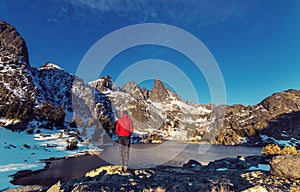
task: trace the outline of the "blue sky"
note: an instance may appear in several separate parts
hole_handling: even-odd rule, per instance
[[[31,65],[38,67],[49,61],[57,64],[75,75],[79,64],[85,54],[93,44],[106,35],[118,29],[131,25],[143,23],[162,23],[175,26],[189,32],[203,42],[212,54],[217,62],[222,73],[225,82],[228,104],[238,103],[243,104],[256,104],[273,93],[289,89],[300,89],[300,1],[294,0],[208,0],[185,0],[146,1],[86,0],[54,0],[50,1],[31,0],[27,1],[17,0],[1,0],[0,5],[0,19],[12,24],[26,40],[29,51]],[[167,48],[156,46],[141,46],[129,49],[119,54],[107,65],[102,75],[107,73],[115,80],[123,70],[135,62],[146,59],[158,59],[167,61],[179,67],[193,82],[198,94],[200,103],[211,103],[209,88],[203,76],[185,56]],[[182,95],[184,99],[190,99],[190,90],[186,89]],[[173,82],[167,82],[172,86]]]

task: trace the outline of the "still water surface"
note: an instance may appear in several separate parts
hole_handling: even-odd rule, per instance
[[[212,161],[229,157],[245,156],[260,155],[261,153],[261,148],[257,147],[233,146],[227,146],[196,144],[186,144],[174,142],[166,142],[162,144],[136,144],[131,146],[130,152],[130,156],[129,167],[136,168],[141,168],[164,164],[165,165],[181,166],[189,160],[192,159],[199,161],[203,164],[207,164]],[[100,155],[101,158],[108,162],[112,164],[119,164],[119,157],[118,146],[112,146],[105,148],[104,153]]]

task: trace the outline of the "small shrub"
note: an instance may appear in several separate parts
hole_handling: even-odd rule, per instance
[[[290,189],[290,192],[300,192],[300,187],[294,187]]]
[[[282,150],[278,145],[272,144],[270,144],[268,145],[262,149],[262,154],[269,155],[279,155],[292,154],[296,154],[298,153],[295,146],[285,146]]]
[[[295,146],[285,146],[281,152],[281,154],[297,154],[297,151]]]
[[[262,149],[262,154],[267,155],[277,155],[281,154],[281,149],[278,145],[274,144],[270,144],[266,146]]]
[[[157,187],[156,191],[159,192],[165,192],[167,190],[161,187]]]

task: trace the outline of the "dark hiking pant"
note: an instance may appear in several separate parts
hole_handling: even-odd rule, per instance
[[[130,141],[130,137],[128,136],[119,136],[118,139],[119,144],[119,148],[120,162],[122,166],[128,166],[129,155]]]

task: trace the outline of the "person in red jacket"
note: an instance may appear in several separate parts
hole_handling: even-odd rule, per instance
[[[133,132],[133,128],[132,121],[129,117],[128,119],[128,112],[126,111],[124,111],[121,118],[119,118],[116,124],[116,132],[118,136],[119,148],[120,159],[122,167],[124,167],[124,170],[127,171],[128,162],[129,158],[130,138]]]

